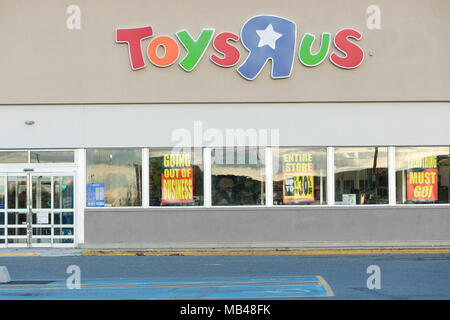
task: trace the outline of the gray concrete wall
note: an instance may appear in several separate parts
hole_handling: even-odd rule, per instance
[[[307,246],[320,243],[326,243],[330,246],[343,245],[359,246],[384,243],[389,244],[439,243],[450,244],[450,206],[438,206],[434,207],[420,206],[375,207],[371,207],[259,208],[209,208],[189,209],[173,208],[100,210],[90,209],[85,210],[85,247],[146,247],[150,248],[171,247],[270,247],[287,248]]]

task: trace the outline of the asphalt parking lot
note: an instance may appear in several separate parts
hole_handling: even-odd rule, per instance
[[[280,256],[84,256],[76,255],[54,256],[0,256],[0,266],[7,266],[12,281],[7,284],[0,284],[0,300],[29,299],[33,300],[46,299],[226,299],[379,299],[387,300],[424,299],[450,299],[450,254],[385,254],[381,255]],[[377,279],[379,288],[368,289],[367,281],[374,273],[367,273],[370,265],[378,267]],[[74,272],[66,273],[70,265],[80,269],[79,289],[68,289],[67,283],[77,284],[73,277]]]

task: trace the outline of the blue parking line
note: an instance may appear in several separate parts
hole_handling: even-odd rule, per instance
[[[153,299],[157,300],[170,299],[260,299],[283,298],[326,297],[330,295],[318,277],[311,277],[252,278],[216,279],[163,279],[153,280],[145,279],[105,281],[86,281],[81,284],[81,289],[67,289],[64,282],[56,282],[44,285],[0,285],[0,299],[5,300],[32,300],[49,299],[53,300],[66,299],[72,300],[83,299],[91,300],[104,299]]]

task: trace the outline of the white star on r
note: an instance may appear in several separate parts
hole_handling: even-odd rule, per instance
[[[271,48],[275,50],[276,46],[276,40],[277,40],[283,35],[280,33],[278,33],[274,31],[272,24],[269,24],[266,28],[265,30],[256,30],[256,32],[260,38],[259,42],[258,47],[261,47],[267,45],[271,47]]]

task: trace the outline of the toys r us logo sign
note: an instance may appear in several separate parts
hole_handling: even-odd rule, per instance
[[[272,60],[271,78],[276,79],[290,77],[295,59],[297,28],[296,24],[288,19],[272,15],[262,15],[253,17],[245,22],[242,28],[240,37],[232,32],[223,32],[214,37],[213,48],[221,55],[212,54],[209,59],[217,65],[223,67],[232,67],[238,63],[241,53],[230,41],[240,41],[249,52],[244,62],[237,68],[237,72],[244,78],[248,80],[254,80],[262,70],[268,60]],[[298,59],[304,66],[313,67],[320,65],[328,56],[332,64],[338,67],[346,69],[353,69],[359,66],[364,58],[364,52],[359,46],[349,39],[360,41],[362,36],[359,32],[351,28],[345,28],[336,33],[333,40],[334,47],[342,54],[338,55],[334,52],[329,55],[331,44],[331,33],[325,31],[321,35],[321,42],[319,51],[315,53],[311,52],[313,44],[316,38],[313,34],[305,33],[300,43],[298,51]],[[198,38],[194,39],[187,30],[181,30],[176,33],[177,40],[186,48],[187,53],[179,63],[180,67],[188,72],[192,71],[203,56],[213,37],[215,29],[211,28],[204,28]],[[143,39],[153,37],[153,28],[149,26],[137,28],[116,28],[115,37],[116,43],[127,43],[132,70],[139,70],[145,67],[141,43]],[[147,57],[152,64],[158,67],[167,67],[175,63],[180,55],[180,48],[176,40],[168,36],[160,36],[152,39],[147,48]],[[164,55],[158,55],[158,47],[164,47]]]

